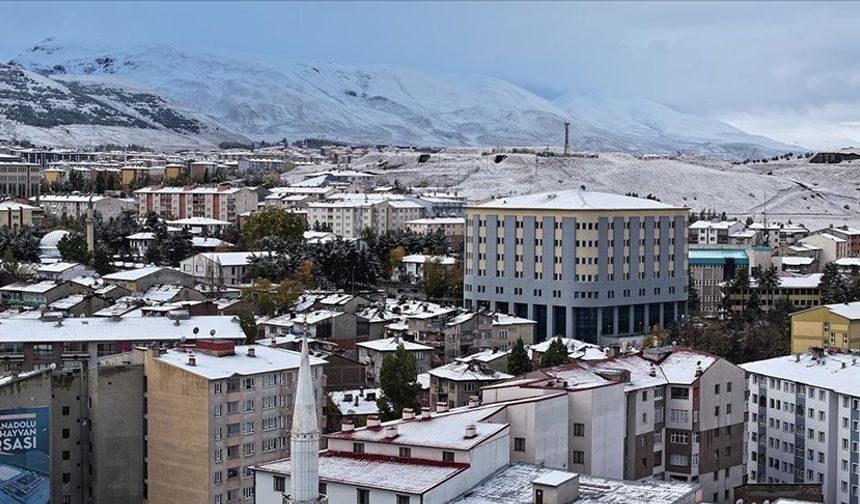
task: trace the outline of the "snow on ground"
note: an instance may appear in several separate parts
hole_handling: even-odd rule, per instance
[[[764,164],[736,165],[712,158],[685,156],[678,159],[642,160],[625,153],[600,153],[598,158],[539,158],[531,154],[509,154],[497,164],[495,154],[476,149],[460,148],[432,154],[426,163],[418,163],[418,153],[371,153],[352,163],[352,169],[380,173],[379,185],[392,184],[396,178],[401,184],[415,187],[416,191],[437,188],[458,192],[476,201],[497,197],[584,187],[590,190],[612,192],[622,194],[634,192],[643,197],[651,193],[665,203],[688,207],[694,210],[712,209],[742,218],[750,215],[760,221],[766,211],[770,222],[791,222],[815,228],[845,224],[860,225],[860,163],[836,165],[809,164],[808,159],[781,160]],[[295,169],[286,176],[289,182],[301,180],[313,167]]]

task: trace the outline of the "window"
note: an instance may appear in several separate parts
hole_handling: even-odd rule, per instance
[[[675,423],[685,423],[689,422],[689,411],[681,409],[671,409],[670,414],[671,421]]]
[[[689,466],[689,456],[682,454],[670,454],[669,459],[669,464],[673,466],[680,466],[685,467]]]
[[[247,443],[243,444],[243,456],[252,456],[254,453],[254,444],[253,442],[251,443]]]
[[[411,456],[411,448],[407,447],[400,447],[399,450],[399,456],[405,458],[410,458]]]
[[[398,495],[397,494],[396,500],[396,504],[410,504],[410,496]]]
[[[214,473],[214,484],[217,485],[221,485],[223,482],[223,472],[221,471],[217,471],[219,472]]]
[[[514,451],[520,452],[524,452],[526,448],[526,442],[525,438],[518,437],[514,437]]]
[[[442,454],[442,460],[445,462],[454,462],[454,452],[447,451],[443,451]]]
[[[255,493],[255,487],[246,487],[242,489],[242,495],[243,499],[251,499],[254,497]]]
[[[584,435],[584,424],[582,423],[574,423],[573,428],[573,436],[578,437],[583,437]]]
[[[578,464],[584,464],[584,453],[583,451],[575,450],[573,453],[573,463]]]
[[[285,492],[285,477],[281,476],[274,476],[274,491],[277,492]]]
[[[215,450],[214,455],[214,461],[217,463],[222,462],[223,458],[223,450],[219,449],[220,450]]]
[[[353,453],[364,453],[364,443],[353,443]]]
[[[242,382],[242,388],[245,390],[249,390],[254,388],[255,379],[253,378],[244,378]]]
[[[689,399],[689,389],[682,387],[671,387],[671,399]]]
[[[370,494],[369,490],[363,489],[356,489],[357,497],[356,504],[370,504]]]

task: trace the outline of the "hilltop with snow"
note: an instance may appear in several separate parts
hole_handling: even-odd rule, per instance
[[[484,75],[429,72],[392,66],[357,66],[284,62],[276,68],[213,56],[192,54],[162,45],[124,50],[79,48],[47,40],[15,56],[9,64],[67,83],[86,81],[90,85],[115,86],[118,79],[137,84],[210,119],[217,130],[234,131],[248,138],[272,140],[322,137],[356,143],[428,146],[561,145],[564,121],[571,121],[571,145],[577,149],[639,153],[687,152],[739,159],[799,150],[763,137],[753,136],[714,119],[687,115],[653,102],[566,95],[552,102],[508,82]]]

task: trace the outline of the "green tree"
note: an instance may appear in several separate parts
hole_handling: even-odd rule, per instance
[[[407,352],[401,342],[395,352],[387,354],[382,363],[379,379],[382,395],[377,401],[381,419],[385,421],[392,420],[400,417],[403,408],[411,408],[416,410],[421,407],[417,396],[421,388],[417,381],[417,366],[415,358]]]
[[[522,339],[518,338],[508,358],[507,369],[507,373],[516,376],[527,373],[533,370],[533,364],[529,358]]]
[[[844,277],[839,271],[838,267],[835,262],[829,262],[824,267],[822,273],[822,277],[819,284],[819,288],[821,293],[821,302],[824,304],[830,304],[841,303],[850,301],[850,296],[849,289]]]
[[[302,241],[304,232],[308,229],[304,219],[297,214],[274,207],[268,207],[251,215],[244,226],[243,237],[246,244],[253,247],[262,239],[266,237],[275,237],[290,241]]]
[[[698,289],[695,288],[693,276],[690,274],[688,282],[688,309],[691,316],[697,316],[700,314],[701,306],[701,299],[699,294]]]
[[[82,233],[70,233],[65,236],[58,242],[57,247],[63,260],[67,262],[75,262],[85,264],[89,264],[92,257],[88,249],[86,239]]]
[[[423,276],[425,294],[431,299],[439,299],[444,297],[448,294],[450,278],[446,267],[437,259],[433,259],[424,263]]]
[[[23,269],[12,251],[11,247],[6,247],[2,260],[2,271],[14,278],[18,279],[23,276]]]
[[[541,368],[552,367],[566,364],[569,362],[568,351],[560,335],[551,342],[546,352],[541,357]]]
[[[249,311],[241,311],[237,314],[239,321],[240,327],[245,335],[245,344],[247,345],[254,344],[258,335],[258,331],[255,316]]]
[[[116,270],[111,263],[110,256],[104,246],[97,245],[92,258],[92,266],[100,276],[112,273]]]
[[[267,316],[273,316],[276,314],[277,306],[275,299],[271,281],[264,279],[255,279],[252,285],[242,290],[241,298],[246,301],[255,304],[258,308],[261,314]]]

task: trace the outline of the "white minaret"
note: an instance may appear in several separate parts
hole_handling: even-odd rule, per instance
[[[320,436],[317,411],[310,365],[307,338],[306,334],[303,338],[300,367],[298,377],[291,433],[291,456],[290,495],[284,499],[285,504],[321,504],[328,501],[319,492],[319,458]]]

